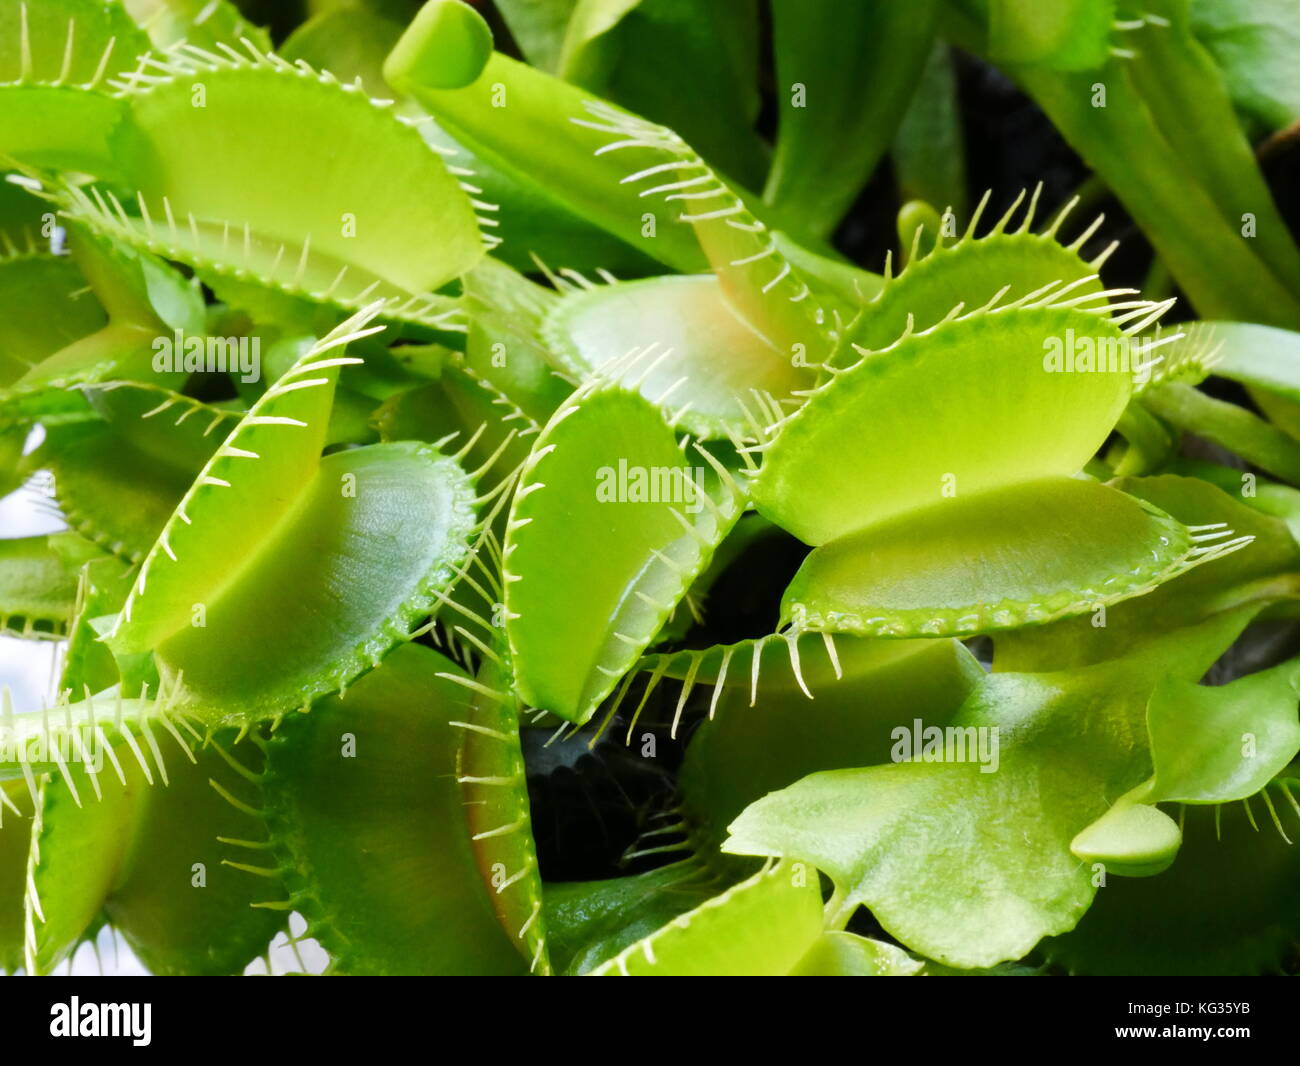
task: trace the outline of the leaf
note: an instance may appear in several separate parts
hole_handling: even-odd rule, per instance
[[[1190,431],[1238,454],[1261,469],[1294,484],[1300,484],[1300,445],[1293,438],[1242,407],[1211,398],[1187,384],[1169,383],[1147,390],[1143,395],[1142,403],[1165,421],[1180,429]]]
[[[945,484],[967,497],[999,487],[1077,473],[1100,446],[1126,404],[1132,386],[1125,373],[1046,373],[1047,341],[1068,334],[1120,338],[1119,331],[1100,314],[1071,307],[1011,306],[974,314],[939,325],[930,333],[905,336],[887,351],[864,354],[854,366],[834,375],[778,427],[752,491],[759,511],[809,544],[817,545],[943,501]],[[916,426],[944,425],[942,437],[916,431]],[[853,454],[855,462],[826,463],[826,456]],[[862,426],[871,426],[866,449],[862,443]]]
[[[483,651],[486,659],[475,682],[466,684],[472,694],[463,720],[450,723],[462,731],[456,757],[457,780],[461,787],[472,848],[484,886],[490,888],[493,907],[507,934],[529,965],[531,974],[549,975],[553,972],[547,948],[547,920],[543,911],[543,891],[532,827],[525,765],[519,737],[520,703],[509,686],[509,665],[503,648],[495,650],[470,637],[463,629],[459,632]],[[444,680],[465,682],[461,674],[448,672],[440,675]]]
[[[298,910],[308,919],[310,933],[331,956],[331,971],[346,974],[518,974],[526,965],[497,921],[475,867],[456,777],[457,730],[451,724],[462,712],[462,689],[442,674],[461,674],[453,664],[428,648],[405,644],[342,698],[330,698],[307,716],[294,716],[283,724],[269,745],[266,814],[275,859],[290,891],[281,908]]]
[[[1149,503],[1185,524],[1193,521],[1233,528],[1238,535],[1255,538],[1248,548],[1216,561],[1214,567],[1195,569],[1140,597],[1106,609],[1105,626],[1095,626],[1093,617],[1078,617],[1015,632],[999,633],[996,639],[995,670],[1032,671],[1074,668],[1138,653],[1164,634],[1195,625],[1215,615],[1251,602],[1261,606],[1291,594],[1288,580],[1279,577],[1295,570],[1300,552],[1285,525],[1233,500],[1218,488],[1194,478],[1165,475],[1160,477],[1117,479],[1112,486]]]
[[[1194,567],[1250,545],[1250,541],[1215,526],[1186,528],[1161,510],[1094,481],[1055,477],[989,491],[893,519],[818,547],[804,562],[782,598],[782,620],[796,627],[881,636],[963,635],[1048,622],[1141,595]]]
[[[231,766],[212,748],[191,748],[181,741],[187,759],[165,759],[147,732],[156,763],[151,773],[143,756],[133,762],[125,744],[118,753],[97,746],[89,749],[97,763],[76,764],[42,786],[40,812],[33,831],[32,874],[28,896],[28,971],[47,974],[72,952],[103,910],[154,973],[235,974],[264,950],[281,921],[280,916],[250,909],[257,896],[247,878],[223,866],[223,856],[231,853],[217,838],[222,835],[246,838],[255,827],[246,799],[234,806],[223,797],[248,790],[248,782],[235,782]],[[248,744],[233,750],[246,759]]]
[[[759,21],[754,0],[702,5],[683,0],[579,0],[569,22],[557,73],[567,80],[598,93],[635,112],[676,129],[720,170],[750,188],[759,185],[767,169],[767,149],[754,127],[758,112]],[[698,107],[699,99],[708,99],[708,106]]]
[[[129,846],[129,873],[106,900],[105,914],[150,972],[160,975],[222,975],[242,973],[247,964],[264,953],[285,919],[279,914],[252,906],[266,897],[268,885],[250,880],[234,867],[240,842],[256,844],[261,822],[248,812],[259,803],[263,757],[256,744],[225,734],[194,748],[195,763],[184,762],[170,768],[167,784],[143,790],[138,824],[130,838],[120,843]]]
[[[117,75],[134,67],[138,56],[149,50],[149,41],[120,4],[91,0],[4,0],[0,7],[0,83],[82,84]]]
[[[64,185],[61,194],[71,215],[96,231],[214,275],[354,311],[381,297],[388,301],[390,313],[435,324],[442,305],[425,295],[471,267],[482,255],[482,243],[470,199],[418,134],[353,87],[343,87],[334,78],[254,50],[246,58],[216,55],[188,46],[172,53],[163,73],[127,79],[122,87],[142,146],[130,160],[128,209],[111,194]],[[392,182],[424,190],[415,204],[370,195],[373,187]],[[218,148],[228,164],[216,173],[207,163]],[[323,185],[316,177],[328,171],[332,179]],[[315,195],[302,197],[298,190],[311,187]],[[204,107],[192,106],[201,91]]]
[[[539,431],[572,389],[557,371],[558,361],[544,338],[543,322],[557,302],[555,294],[489,257],[464,279],[466,309],[472,318],[466,339],[463,369],[493,397],[493,402],[507,409],[503,422],[514,409],[521,413],[521,436],[533,426]]]
[[[545,889],[545,915],[550,934],[549,949],[557,968],[566,974],[583,975],[613,956],[716,895],[719,882],[706,868],[688,860],[641,874],[598,881],[546,884]]]
[[[38,792],[38,813],[33,825],[26,904],[25,969],[35,975],[47,974],[69,957],[98,917],[104,901],[122,873],[124,847],[137,807],[137,793],[113,782],[83,811],[64,782],[46,779]],[[61,875],[57,872],[66,864],[76,875]]]
[[[1044,67],[1016,67],[1014,75],[1066,139],[1112,189],[1147,236],[1197,311],[1206,318],[1241,318],[1287,327],[1300,324],[1300,306],[1294,293],[1297,264],[1294,247],[1271,202],[1248,145],[1240,135],[1218,72],[1207,55],[1194,46],[1184,26],[1171,30],[1169,20],[1185,21],[1172,3],[1154,0],[1145,7],[1166,25],[1147,24],[1126,38],[1126,44],[1143,52],[1140,63],[1114,56],[1100,69],[1063,74]],[[1254,213],[1270,248],[1244,244],[1240,234],[1242,213]],[[1105,85],[1106,108],[1094,107],[1094,85]]]
[[[750,878],[683,915],[609,959],[591,972],[596,976],[752,976],[785,975],[795,968],[822,932],[821,898],[815,873],[797,862],[770,864]]]
[[[1010,0],[987,0],[990,13],[989,52],[997,62],[1040,64],[1064,71],[1087,70],[1102,66],[1111,54],[1110,33],[1117,16],[1117,0],[1069,0],[1049,7],[1026,5]]]
[[[793,354],[738,315],[728,304],[718,279],[710,274],[663,277],[585,288],[565,296],[550,313],[543,328],[551,348],[580,379],[603,373],[662,407],[667,417],[704,438],[751,435],[754,429],[745,416],[754,410],[757,397],[788,398],[793,391],[813,384],[812,371]],[[624,357],[635,350],[646,357],[634,363]]]
[[[653,150],[638,152],[631,162],[594,154],[610,140],[608,135],[570,121],[587,118],[587,105],[596,101],[590,94],[495,52],[478,80],[466,88],[447,90],[423,85],[409,66],[418,60],[422,48],[437,49],[437,42],[423,37],[419,26],[407,30],[414,38],[402,52],[403,64],[388,60],[383,73],[394,89],[417,100],[454,138],[515,183],[535,192],[616,236],[653,259],[682,270],[699,270],[705,261],[689,227],[666,225],[652,238],[643,236],[642,210],[633,194],[619,191],[619,181],[642,160],[654,155]],[[497,85],[504,107],[492,105]],[[538,157],[539,145],[546,143],[544,158]],[[503,109],[509,121],[500,121]]]
[[[742,495],[729,474],[701,448],[697,455],[709,463],[695,468],[662,418],[643,398],[594,383],[572,395],[537,439],[512,503],[505,547],[505,619],[518,694],[526,702],[578,723],[585,721],[653,639],[742,511]],[[579,604],[566,597],[575,586],[586,590]]]
[[[30,252],[0,260],[0,384],[5,390],[48,356],[98,330],[106,321],[103,309],[91,295],[75,295],[86,284],[77,267],[67,259],[40,252]]]
[[[405,30],[403,23],[364,8],[341,7],[318,14],[299,27],[279,48],[279,54],[291,61],[304,60],[317,69],[326,70],[345,83],[359,77],[370,93],[398,98],[397,112],[411,119],[432,149],[446,157],[473,192],[481,226],[504,243],[494,245],[493,256],[523,271],[535,270],[534,254],[546,261],[580,269],[599,268],[644,273],[653,263],[626,244],[564,210],[535,184],[525,185],[485,161],[446,131],[416,102],[389,86],[383,76],[383,62]],[[496,260],[483,259],[474,270],[485,270]]]
[[[1071,843],[1071,852],[1095,871],[1101,870],[1129,877],[1148,877],[1161,873],[1173,862],[1182,841],[1179,826],[1166,814],[1153,805],[1130,801],[1126,796],[1078,834]]]
[[[912,246],[903,270],[895,275],[891,260],[887,260],[884,286],[865,303],[845,334],[846,344],[837,352],[836,365],[855,359],[854,354],[886,349],[909,332],[923,331],[935,326],[960,307],[968,311],[1043,295],[1054,285],[1061,287],[1049,302],[1060,302],[1067,294],[1080,297],[1104,291],[1096,275],[1114,250],[1114,244],[1089,261],[1078,254],[1102,220],[1096,219],[1067,246],[1058,236],[1073,212],[1073,200],[1059,211],[1042,233],[1031,232],[1041,189],[1036,188],[1018,223],[1012,226],[1026,197],[1022,191],[985,236],[974,236],[990,197],[984,196],[958,239],[951,243],[937,241],[925,256]]]
[[[0,783],[0,973],[16,971],[24,964],[24,903],[26,890],[27,860],[29,854],[33,807],[26,788],[19,782]]]
[[[0,110],[0,150],[9,158],[32,166],[51,167],[103,174],[105,178],[120,177],[119,156],[126,109],[120,101],[107,96],[107,81],[135,67],[138,57],[150,50],[149,40],[119,4],[88,0],[4,0],[0,7],[0,98],[6,102]]]
[[[474,8],[457,0],[435,0],[422,7],[411,24],[410,32],[399,41],[391,54],[393,63],[408,71],[411,77],[432,88],[455,89],[472,83],[482,71],[493,49],[492,33],[484,19]]]
[[[1300,753],[1300,725],[1296,713],[1297,696],[1300,692],[1299,662],[1292,660],[1273,668],[1243,677],[1224,686],[1210,687],[1167,680],[1152,695],[1147,714],[1155,772],[1146,798],[1148,802],[1222,803],[1246,799],[1258,793]]]
[[[147,680],[151,690],[156,690],[158,679],[152,665],[152,654],[143,653],[142,676],[133,675],[129,665],[120,665],[100,639],[112,626],[130,590],[132,575],[124,563],[115,557],[105,555],[88,561],[80,570],[75,614],[68,634],[57,691],[80,693],[102,692],[117,684],[125,697],[142,695],[141,684]]]
[[[1270,129],[1281,129],[1291,124],[1300,114],[1300,82],[1293,59],[1300,42],[1300,24],[1295,7],[1284,0],[1192,0],[1189,6],[1191,30],[1208,50],[1221,70],[1235,106]]]
[[[329,354],[362,336],[373,307],[307,349],[249,411],[199,473],[142,564],[136,585],[108,642],[118,654],[154,649],[163,675],[181,684],[176,697],[194,706],[218,708],[229,722],[304,707],[343,687],[408,636],[411,626],[429,612],[455,578],[475,523],[472,485],[455,460],[417,442],[396,442],[320,456],[337,369],[352,358]],[[282,590],[273,610],[267,611],[267,589]],[[242,661],[240,672],[226,669],[231,655]]]
[[[794,972],[793,976],[911,976],[921,972],[925,964],[895,945],[841,931],[828,931],[816,942]]]
[[[1197,327],[1206,331],[1216,349],[1212,370],[1214,374],[1249,385],[1264,388],[1288,399],[1300,401],[1300,374],[1296,367],[1296,356],[1300,351],[1300,335],[1293,331],[1244,322],[1210,322]]]
[[[1163,676],[1198,678],[1241,630],[1253,607],[1153,641],[1142,655],[1076,671],[1033,675],[993,674],[983,679],[949,727],[998,730],[997,768],[975,761],[908,761],[870,768],[816,773],[751,805],[731,826],[725,850],[738,854],[779,855],[811,861],[835,880],[845,911],[861,902],[885,929],[912,950],[946,965],[973,969],[1024,956],[1042,937],[1070,930],[1087,909],[1095,891],[1090,872],[1070,851],[1071,840],[1109,807],[1113,797],[1138,785],[1146,771],[1146,752],[1141,720],[1148,695]]]
[[[239,418],[237,413],[223,411],[155,386],[119,382],[87,390],[106,417],[103,421],[47,427],[45,442],[26,460],[27,467],[50,469],[55,475],[55,497],[72,528],[129,563],[144,559],[190,486]]]
[[[498,7],[511,33],[522,49],[530,64],[551,73],[557,72],[567,26],[578,0],[500,0]]]
[[[338,690],[409,636],[411,628],[437,604],[455,577],[474,525],[472,489],[455,461],[424,445],[396,443],[337,453],[324,459],[293,521],[259,546],[236,582],[206,599],[206,626],[182,625],[156,648],[160,667],[182,681],[187,700],[262,714],[310,705],[319,697]],[[257,613],[273,586],[286,589],[273,614]],[[225,542],[225,528],[205,532],[213,547]],[[237,656],[244,669],[233,675],[226,666],[229,656]],[[356,497],[343,495],[347,485],[356,485]],[[198,563],[186,561],[186,574]]]
[[[52,534],[24,538],[0,539],[0,629],[5,635],[57,639],[65,637],[71,624],[77,597],[77,573],[82,563],[98,555],[98,551],[73,534]]]
[[[123,0],[124,5],[158,48],[167,48],[184,42],[210,49],[223,43],[237,47],[245,37],[264,52],[271,47],[268,32],[246,20],[231,0]]]
[[[673,660],[690,662],[688,683],[716,683],[708,717],[692,734],[679,777],[684,811],[706,859],[725,838],[725,830],[750,804],[817,771],[878,764],[889,760],[896,725],[910,725],[916,716],[935,723],[947,723],[984,674],[975,659],[956,641],[875,641],[841,636],[821,649],[810,645],[821,641],[810,635],[801,639],[774,637],[754,645],[746,662],[745,648],[676,653]],[[663,666],[664,655],[654,669],[680,677],[680,667]]]
[[[966,155],[959,118],[955,72],[950,48],[945,42],[936,42],[931,49],[915,92],[899,124],[891,151],[901,199],[922,201],[951,209],[956,217],[964,217],[966,206]]]
[[[796,219],[817,237],[829,233],[855,200],[890,143],[919,80],[932,43],[938,5],[932,0],[907,5],[843,4],[821,0],[776,0],[772,8],[779,116],[775,151],[763,198]]]
[[[1261,798],[1278,831],[1257,816],[1259,804],[1182,808],[1183,844],[1170,869],[1154,878],[1107,880],[1088,913],[1071,933],[1046,941],[1042,948],[1049,959],[1077,974],[1162,976],[1249,975],[1277,972],[1300,927],[1300,855],[1294,842],[1294,777],[1279,778]],[[1286,836],[1278,811],[1289,819],[1290,834]]]

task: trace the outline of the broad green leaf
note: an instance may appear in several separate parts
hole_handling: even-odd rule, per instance
[[[290,892],[282,907],[297,910],[308,919],[310,933],[330,955],[331,971],[346,974],[517,974],[527,966],[498,922],[474,864],[456,768],[458,731],[452,723],[462,715],[466,692],[443,674],[462,674],[451,662],[427,648],[406,644],[341,698],[331,698],[306,716],[293,716],[280,727],[267,750],[266,815],[275,860]]]
[[[1270,129],[1283,129],[1300,116],[1300,78],[1293,59],[1300,44],[1300,12],[1287,0],[1192,0],[1189,6],[1191,30],[1208,50],[1221,70],[1235,106]]]
[[[1117,372],[1068,373],[1050,371],[1051,342],[1087,335],[1119,345],[1124,336],[1102,313],[1084,311],[1075,306],[1008,306],[1004,309],[972,314],[941,324],[928,333],[907,335],[886,351],[865,353],[853,367],[835,374],[777,428],[752,491],[761,512],[806,542],[816,545],[944,501],[946,497],[972,497],[989,489],[1077,473],[1100,446],[1122,412],[1131,390],[1131,378],[1117,362]],[[917,432],[916,426],[941,426],[943,434]]]
[[[888,763],[898,725],[909,728],[916,717],[942,725],[958,710],[984,672],[958,641],[875,641],[842,636],[820,648],[821,640],[809,634],[798,640],[775,637],[751,646],[664,655],[654,669],[679,677],[684,665],[688,683],[715,683],[709,718],[693,733],[679,777],[685,814],[710,850],[722,842],[727,827],[749,804],[816,771]]]
[[[704,867],[689,859],[645,873],[599,881],[546,884],[545,907],[550,953],[557,968],[567,974],[583,974],[716,895],[722,883]]]
[[[946,728],[985,730],[986,747],[997,741],[996,770],[989,761],[928,761],[924,754],[891,765],[816,773],[751,805],[733,824],[726,850],[741,854],[778,855],[810,861],[834,879],[846,909],[863,903],[887,931],[908,947],[945,965],[973,969],[1024,956],[1042,937],[1072,929],[1096,892],[1091,873],[1069,850],[1075,836],[1108,809],[1113,798],[1140,783],[1148,768],[1142,719],[1148,695],[1163,676],[1197,679],[1242,630],[1253,607],[1153,641],[1141,655],[1075,671],[1032,675],[993,674],[985,678]],[[980,739],[978,731],[932,753],[941,759]]]
[[[100,329],[106,321],[104,310],[93,296],[84,293],[85,281],[75,264],[68,259],[39,252],[31,252],[0,259],[0,343],[0,388],[6,389],[49,356]]]
[[[536,441],[511,509],[505,546],[506,628],[520,698],[574,722],[584,722],[653,639],[741,513],[744,499],[730,474],[701,448],[686,453],[656,410],[639,396],[592,382],[563,404]],[[570,589],[585,589],[578,604],[567,597]]]
[[[659,930],[629,946],[591,972],[596,976],[782,976],[794,970],[822,933],[822,908],[817,874],[801,862],[771,864],[747,880],[669,922]]]
[[[795,970],[792,976],[911,976],[921,972],[925,964],[895,945],[841,931],[828,931],[816,942]]]
[[[1195,569],[1145,595],[1106,609],[1103,626],[1095,623],[1102,619],[1087,615],[997,636],[995,670],[1034,671],[1082,666],[1132,654],[1177,626],[1192,626],[1214,615],[1250,602],[1262,605],[1294,594],[1286,575],[1300,565],[1300,551],[1283,521],[1263,515],[1228,496],[1221,490],[1196,478],[1167,475],[1161,477],[1118,479],[1112,486],[1155,506],[1185,524],[1195,521],[1234,530],[1238,537],[1254,537],[1248,548],[1215,562],[1213,567]]]
[[[1300,929],[1300,851],[1294,843],[1297,831],[1295,777],[1282,777],[1249,804],[1182,808],[1183,845],[1170,869],[1154,878],[1110,878],[1073,932],[1044,942],[1043,949],[1049,959],[1077,974],[1161,976],[1244,975],[1276,973]]]
[[[51,469],[55,479],[55,498],[72,528],[127,561],[137,562],[145,557],[193,482],[223,440],[238,422],[238,414],[217,409],[165,389],[132,383],[117,383],[85,390],[106,418],[90,422],[48,426],[44,443],[24,461],[30,469]]]
[[[61,769],[60,777],[44,782],[32,854],[33,879],[28,896],[28,917],[34,938],[28,945],[29,971],[47,973],[73,950],[103,911],[155,973],[232,974],[263,952],[282,920],[278,915],[251,909],[259,887],[225,864],[235,853],[218,838],[223,836],[247,840],[259,827],[248,812],[257,792],[225,761],[258,757],[254,744],[237,745],[228,756],[190,741],[163,755],[158,742],[145,730],[153,767],[137,742],[111,750],[102,738],[87,749],[89,759]]]
[[[772,9],[779,114],[776,147],[763,198],[820,236],[829,233],[858,196],[890,142],[919,80],[932,44],[938,4],[929,0],[904,5],[864,3],[846,5],[830,0],[775,0]]]
[[[1147,713],[1154,773],[1145,802],[1223,803],[1250,798],[1262,789],[1300,753],[1300,726],[1295,709],[1300,690],[1299,663],[1294,660],[1215,688],[1168,680],[1153,695]]]
[[[782,618],[796,627],[849,632],[870,636],[963,635],[1048,622],[1138,596],[1194,567],[1249,545],[1249,538],[1233,538],[1231,530],[1185,526],[1153,506],[1091,480],[1053,477],[931,505],[819,546],[805,561],[783,596]]]
[[[567,80],[600,94],[630,110],[676,129],[720,170],[748,187],[758,187],[767,169],[767,149],[754,128],[759,109],[759,6],[752,0],[733,0],[719,4],[698,4],[688,0],[579,0],[567,27],[558,73]],[[700,99],[708,99],[708,106],[699,106]]]
[[[256,51],[243,60],[187,49],[172,52],[165,74],[132,80],[127,91],[131,123],[144,145],[130,162],[130,196],[123,206],[112,195],[65,186],[62,191],[69,213],[96,231],[223,278],[255,283],[292,296],[352,310],[384,297],[390,314],[434,321],[439,304],[425,295],[471,267],[482,255],[482,242],[470,198],[417,132],[354,87]],[[423,190],[415,203],[372,195],[374,187],[391,183]],[[218,150],[227,164],[215,172],[208,162]]]
[[[1059,285],[1057,299],[1101,293],[1103,288],[1096,276],[1114,246],[1087,262],[1078,252],[1101,220],[1095,221],[1067,246],[1058,235],[1070,216],[1073,205],[1068,203],[1039,234],[1031,231],[1036,216],[1039,190],[1034,191],[1018,223],[1013,223],[1026,197],[1022,191],[986,236],[974,237],[989,198],[983,198],[957,241],[936,243],[927,255],[910,254],[904,269],[896,275],[887,262],[885,285],[863,307],[844,334],[848,345],[837,352],[837,362],[854,359],[854,352],[883,350],[911,331],[924,331],[941,322],[959,306],[970,312],[992,302],[1010,302],[1048,291],[1046,286]]]
[[[583,379],[605,373],[660,406],[671,419],[680,410],[680,425],[703,437],[744,436],[754,432],[745,415],[759,409],[761,398],[788,399],[793,391],[813,385],[806,342],[791,352],[736,313],[728,303],[722,286],[712,274],[662,277],[579,289],[556,303],[543,327],[551,348],[574,374]],[[636,350],[645,356],[634,363],[625,357]]]
[[[958,110],[956,79],[950,46],[938,41],[931,49],[915,93],[900,122],[891,151],[901,199],[925,201],[952,210],[957,217],[964,217],[967,202],[966,185],[966,155]]]

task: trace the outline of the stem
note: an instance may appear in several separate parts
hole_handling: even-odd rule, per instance
[[[1292,484],[1300,484],[1300,444],[1268,423],[1235,404],[1217,400],[1186,384],[1171,383],[1152,388],[1143,394],[1142,402],[1157,415],[1181,429],[1203,437],[1231,451],[1267,472]]]

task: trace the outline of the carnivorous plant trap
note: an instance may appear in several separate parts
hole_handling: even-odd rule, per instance
[[[1300,967],[1300,255],[1293,236],[1300,201],[1275,177],[1300,121],[1300,10],[1277,0],[495,0],[328,0],[276,5],[209,0],[0,0],[0,480],[48,490],[61,531],[0,540],[0,625],[5,636],[60,645],[53,698],[0,713],[0,970],[49,974],[109,928],[156,974],[235,974],[258,968],[273,943],[314,947],[289,968],[344,974],[1266,974]],[[1061,164],[1002,168],[971,103],[995,93],[1019,107]]]

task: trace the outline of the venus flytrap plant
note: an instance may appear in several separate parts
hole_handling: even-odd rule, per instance
[[[430,0],[407,27],[386,11],[351,6],[311,17],[277,49],[230,4],[166,0],[0,1],[0,157],[17,178],[0,198],[0,477],[47,477],[68,532],[0,541],[0,629],[22,639],[67,641],[54,700],[43,711],[0,714],[0,969],[51,973],[108,924],[158,973],[243,973],[278,935],[320,947],[326,973],[911,975],[993,971],[1259,973],[1283,968],[1299,933],[1296,661],[1257,634],[1293,622],[1300,589],[1300,514],[1293,250],[1228,102],[1285,99],[1191,39],[1206,18],[1177,3],[951,1],[897,13],[779,3],[771,26],[778,119],[769,163],[751,5],[498,1],[530,67],[461,0]],[[1008,66],[1123,199],[1197,309],[1226,321],[1161,326],[1177,305],[1120,284],[1103,218],[1083,225],[1041,185],[1008,202],[907,203],[897,215],[901,246],[862,269],[825,243],[894,137],[925,63],[931,69],[895,149],[907,187],[953,191],[954,166],[915,150],[919,129],[942,111],[935,29]],[[592,834],[577,834],[552,788],[620,744],[660,790],[643,798],[620,776]],[[260,374],[154,362],[179,333],[203,343],[258,343]],[[1189,196],[1172,205],[1168,162],[1137,157],[1162,143],[1181,151]],[[1199,390],[1211,375],[1247,386],[1257,411]],[[1074,93],[1100,78],[1129,112],[1096,111]],[[1262,228],[1254,245],[1234,231],[1247,210]],[[714,106],[681,90],[715,87]]]

